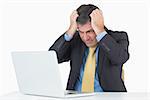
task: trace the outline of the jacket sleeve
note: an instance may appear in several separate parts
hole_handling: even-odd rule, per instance
[[[104,51],[110,60],[112,64],[122,64],[126,62],[129,58],[128,48],[129,44],[129,42],[128,37],[126,32],[120,31],[121,32],[117,31],[108,31],[108,34],[103,37],[99,42],[98,45],[101,46]]]
[[[55,51],[57,55],[58,63],[60,63],[65,62],[70,60],[71,46],[71,41],[66,41],[64,38],[64,34],[60,36],[49,49],[50,50],[48,51],[53,50]]]

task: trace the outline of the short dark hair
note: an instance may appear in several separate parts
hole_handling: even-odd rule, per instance
[[[77,8],[77,12],[79,16],[77,18],[76,22],[82,25],[86,24],[88,21],[91,21],[90,13],[91,14],[93,10],[98,9],[100,9],[98,7],[92,4],[85,4],[81,5],[81,6]]]

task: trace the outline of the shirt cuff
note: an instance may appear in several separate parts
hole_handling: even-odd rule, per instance
[[[104,31],[102,32],[96,36],[97,41],[99,42],[107,33],[108,32]]]
[[[66,41],[70,41],[72,38],[72,36],[71,36],[66,33],[64,34],[64,38]]]

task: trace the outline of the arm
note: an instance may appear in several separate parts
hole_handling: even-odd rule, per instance
[[[128,50],[129,42],[128,38],[127,33],[122,31],[123,32],[113,31],[115,32],[111,31],[108,31],[108,35],[107,33],[99,42],[98,45],[103,48],[104,51],[110,60],[112,64],[122,64],[126,62],[129,58],[129,54]]]
[[[97,36],[97,37],[101,37],[103,38],[97,38],[98,42],[98,45],[103,48],[104,51],[110,60],[112,64],[122,64],[126,62],[129,58],[128,47],[129,43],[127,33],[122,31],[123,32],[115,31],[111,31],[107,30],[107,33],[109,34],[101,34],[104,33],[105,29],[104,28],[104,19],[102,13],[102,11],[98,9],[94,10],[90,15],[91,19],[91,23],[94,30]]]
[[[52,50],[56,51],[57,55],[58,63],[62,63],[63,62],[71,60],[70,59],[71,45],[70,46],[71,42],[72,41],[66,41],[64,38],[64,34],[60,36],[49,49],[49,51]]]
[[[50,50],[55,50],[57,54],[58,63],[62,63],[63,62],[68,61],[70,60],[71,50],[71,45],[72,39],[74,35],[75,34],[77,29],[77,25],[76,20],[78,16],[77,11],[73,11],[70,17],[70,26],[68,30],[67,30],[65,34],[61,35],[49,49]]]

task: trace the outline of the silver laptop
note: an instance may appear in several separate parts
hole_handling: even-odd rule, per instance
[[[21,51],[23,52],[12,52],[12,56],[14,67],[15,67],[16,75],[19,87],[21,93],[26,94],[43,96],[58,97],[73,97],[94,95],[98,93],[78,93],[74,91],[67,91],[63,90],[62,81],[61,83],[61,78],[58,66],[57,57],[55,51],[35,51],[37,52],[29,51],[25,52]]]

